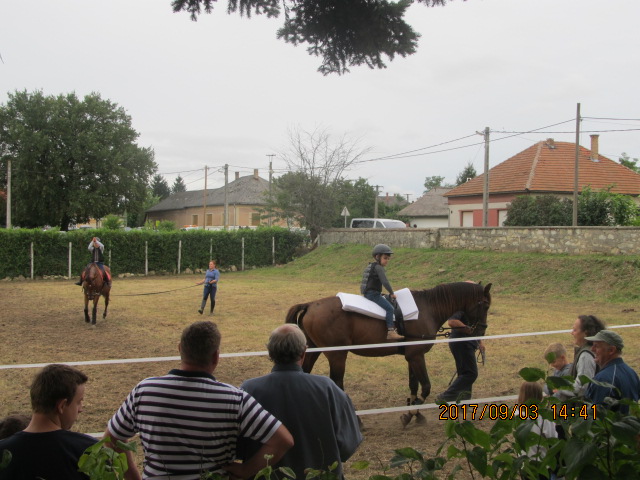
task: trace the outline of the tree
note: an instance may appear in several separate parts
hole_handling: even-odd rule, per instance
[[[250,18],[252,14],[278,17],[284,9],[284,24],[277,32],[277,37],[292,45],[307,44],[308,53],[323,58],[318,71],[325,75],[331,73],[343,74],[349,71],[348,67],[365,64],[371,68],[386,68],[383,55],[392,61],[397,54],[403,57],[415,53],[419,36],[402,18],[414,0],[400,0],[396,2],[385,0],[281,0],[228,0],[227,10]],[[211,13],[215,0],[172,0],[173,12],[188,11],[194,21],[202,12]],[[444,5],[447,0],[416,0],[428,6]]]
[[[636,158],[632,159],[624,152],[623,152],[620,159],[619,158],[619,163],[628,168],[636,172],[636,173],[640,173],[640,166],[636,164],[640,161]]]
[[[445,177],[441,176],[429,176],[425,178],[424,186],[425,188],[424,194],[425,193],[434,188],[441,187],[443,187],[443,184]]]
[[[171,189],[171,193],[176,193],[185,192],[186,190],[186,186],[181,176],[179,175],[175,180],[173,185]]]
[[[472,163],[470,161],[458,175],[456,179],[456,187],[465,183],[469,180],[475,178],[477,175],[476,171]]]
[[[156,174],[153,178],[150,186],[153,196],[159,197],[161,200],[167,198],[171,193],[171,189],[167,181],[162,175]]]
[[[624,226],[634,224],[638,219],[639,213],[638,208],[630,196],[612,193],[610,187],[595,192],[588,186],[583,189],[578,198],[578,226]],[[573,219],[573,200],[568,198],[563,199],[554,195],[545,195],[533,196],[525,195],[516,197],[508,207],[505,226],[571,226]]]
[[[45,225],[60,226],[62,230],[67,230],[71,222],[85,222],[90,218],[101,218],[110,213],[119,214],[135,209],[144,201],[150,176],[156,168],[153,151],[149,148],[141,148],[135,142],[139,134],[131,127],[131,119],[122,107],[93,93],[80,100],[74,93],[56,96],[45,96],[40,90],[33,93],[23,91],[9,94],[8,103],[0,106],[0,151],[6,152],[0,160],[0,170],[5,171],[8,158],[12,159],[12,217],[15,224],[27,227],[35,227]]]
[[[346,134],[335,140],[326,128],[317,128],[310,132],[296,128],[289,131],[289,149],[280,155],[287,164],[289,172],[274,181],[274,188],[269,196],[265,210],[268,215],[286,219],[294,219],[302,226],[310,230],[311,238],[315,239],[320,229],[331,226],[344,205],[339,204],[339,190],[344,186],[343,173],[370,150],[359,146],[359,139],[354,139]]]

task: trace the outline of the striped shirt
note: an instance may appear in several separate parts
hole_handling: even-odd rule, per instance
[[[198,480],[202,472],[215,471],[222,472],[220,468],[236,459],[236,445],[239,438],[248,438],[264,443],[271,437],[282,423],[264,409],[253,397],[238,388],[217,381],[209,373],[178,370],[171,370],[166,376],[146,378],[134,388],[108,424],[109,431],[118,439],[126,440],[138,433],[145,452],[143,479]]]

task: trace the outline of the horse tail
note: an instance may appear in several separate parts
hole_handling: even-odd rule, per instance
[[[302,330],[302,319],[306,313],[310,303],[306,303],[304,304],[297,304],[291,307],[287,313],[285,323],[289,323],[298,325]]]

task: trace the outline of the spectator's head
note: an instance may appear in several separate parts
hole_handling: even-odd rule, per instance
[[[566,350],[564,346],[560,343],[551,343],[546,349],[544,353],[544,357],[551,366],[557,370],[562,369],[567,363]]]
[[[518,398],[518,404],[523,404],[529,401],[541,401],[543,397],[543,391],[541,385],[537,382],[523,382],[520,388]]]
[[[68,365],[52,364],[43,368],[35,377],[30,389],[31,404],[34,414],[43,414],[49,416],[57,416],[60,420],[61,428],[69,430],[82,410],[82,404],[84,396],[85,383],[89,379],[84,373]]]
[[[594,353],[596,362],[601,368],[612,360],[620,356],[621,355],[624,344],[622,337],[614,331],[608,330],[601,330],[595,335],[590,337],[586,337],[587,341],[592,342],[592,350]]]
[[[585,338],[598,334],[597,333],[605,328],[604,322],[593,315],[579,315],[574,323],[573,328],[571,333],[577,346],[590,345],[592,344]]]
[[[303,359],[306,348],[306,338],[304,334],[296,324],[284,324],[277,328],[271,333],[267,346],[270,359],[277,364],[289,364],[298,362]]]
[[[22,431],[26,428],[30,421],[30,417],[24,415],[17,414],[13,415],[10,415],[0,421],[0,440],[7,438],[11,436],[15,433]]]
[[[205,371],[212,371],[217,364],[220,345],[221,336],[217,327],[213,322],[207,321],[198,321],[185,328],[182,333],[179,348],[182,362],[191,366],[205,369]]]

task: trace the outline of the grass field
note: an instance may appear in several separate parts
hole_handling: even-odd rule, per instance
[[[81,290],[70,281],[0,282],[0,365],[175,356],[181,328],[203,317],[197,313],[202,289],[193,285],[201,276],[116,278],[108,317],[92,328],[84,323]],[[640,324],[638,257],[575,257],[400,249],[386,270],[395,288],[427,289],[439,283],[469,279],[492,284],[493,304],[489,313],[487,335],[570,329],[576,316],[584,313],[600,315],[609,325]],[[356,246],[323,247],[288,265],[234,273],[222,273],[215,316],[211,317],[222,331],[222,353],[263,351],[270,331],[284,321],[285,313],[291,305],[343,292],[357,293],[361,272],[368,259],[370,247]],[[560,341],[571,351],[572,337],[567,333],[550,335],[487,340],[487,360],[474,387],[474,398],[515,395],[520,382],[517,371],[526,365],[547,369],[541,354],[549,343]],[[176,361],[80,366],[90,377],[85,398],[85,409],[74,429],[86,432],[100,432],[129,391],[143,377],[162,374],[178,365]],[[402,357],[365,358],[349,355],[344,387],[360,410],[404,405],[408,394],[405,362]],[[388,461],[394,448],[409,446],[432,454],[444,438],[436,410],[427,411],[427,425],[410,425],[403,429],[397,412],[363,417],[365,441],[352,460]],[[1,369],[0,374],[0,415],[29,412],[28,388],[35,369]],[[219,380],[237,385],[247,378],[268,373],[271,364],[264,356],[223,358],[215,374]],[[436,345],[426,358],[433,386],[431,399],[446,387],[454,372],[454,363],[446,345]],[[624,358],[636,371],[640,371],[640,328],[618,329],[626,343]],[[327,362],[321,357],[313,373],[328,374]],[[380,470],[354,473],[347,468],[347,478],[362,478]],[[139,295],[168,290],[172,292],[155,295]],[[488,429],[492,422],[483,420]]]

